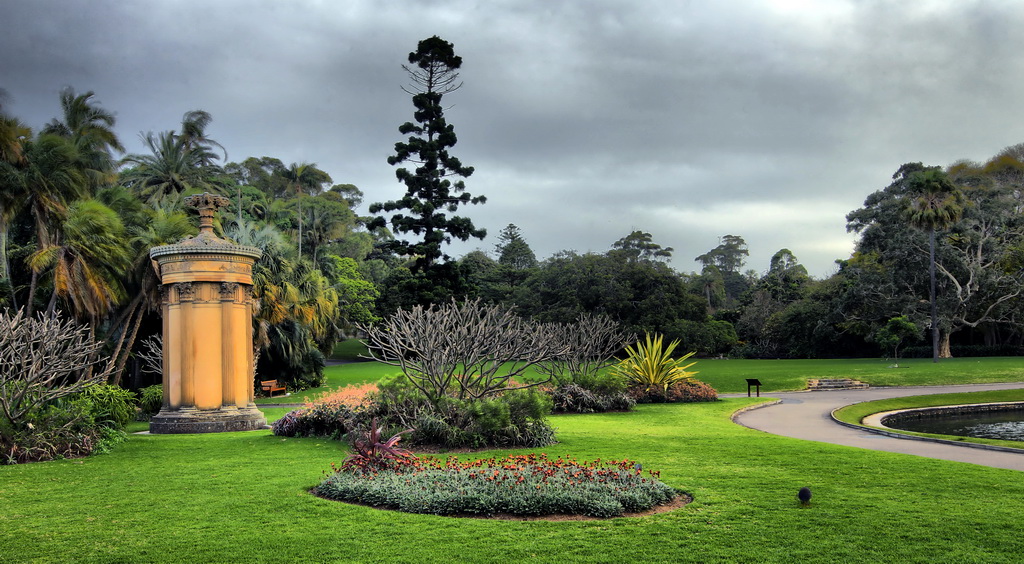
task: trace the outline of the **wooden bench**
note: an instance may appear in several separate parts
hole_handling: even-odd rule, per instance
[[[267,381],[261,381],[261,390],[266,393],[267,393],[269,397],[273,397],[273,392],[279,391],[286,392],[286,386],[279,386],[277,380],[269,380]]]

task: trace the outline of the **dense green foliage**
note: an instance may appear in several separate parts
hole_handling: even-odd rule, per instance
[[[622,390],[610,389],[606,386],[590,386],[574,383],[568,383],[557,386],[550,392],[553,404],[553,411],[557,413],[598,413],[610,411],[629,411],[635,406],[636,400],[629,394]]]
[[[163,404],[163,386],[159,384],[145,387],[139,390],[139,418],[142,420],[147,420],[158,413]]]
[[[535,389],[509,390],[484,398],[459,398],[447,396],[431,399],[402,375],[380,380],[375,389],[362,401],[355,404],[329,397],[312,401],[309,406],[290,412],[274,424],[274,432],[283,436],[313,436],[354,441],[359,430],[371,428],[371,421],[391,434],[411,429],[406,442],[415,445],[434,445],[446,448],[483,447],[544,446],[555,442],[554,430],[545,419],[552,409],[551,398]]]
[[[11,441],[0,441],[0,465],[44,461],[59,458],[76,458],[95,453],[108,452],[110,447],[124,441],[125,437],[124,428],[135,419],[137,404],[134,394],[117,386],[102,384],[94,384],[77,393],[54,400],[29,413],[27,419],[27,427],[15,433]]]
[[[694,380],[683,380],[670,383],[664,387],[640,386],[636,385],[629,387],[629,394],[636,403],[685,403],[714,401],[718,399],[717,391],[707,383]]]
[[[465,182],[460,179],[453,182],[448,177],[468,177],[475,171],[447,152],[458,142],[454,127],[446,121],[442,98],[462,86],[458,79],[462,58],[454,54],[454,45],[436,36],[418,42],[417,50],[408,55],[409,66],[402,67],[409,73],[415,122],[405,122],[398,130],[409,139],[395,144],[395,154],[388,158],[388,164],[395,166],[409,161],[417,166],[414,171],[401,167],[396,170],[396,177],[407,187],[403,199],[370,205],[370,213],[407,211],[408,215],[399,212],[390,218],[390,225],[396,233],[413,235],[418,239],[412,242],[399,239],[388,241],[384,247],[395,254],[413,258],[412,274],[428,271],[438,262],[451,260],[442,250],[442,244],[450,242],[454,238],[464,241],[471,237],[483,239],[487,231],[475,227],[469,218],[447,215],[456,212],[460,205],[485,203],[486,197],[472,195],[465,191]],[[388,222],[382,215],[371,221],[371,227],[384,227]]]
[[[255,296],[262,306],[253,326],[261,349],[260,370],[295,387],[315,385],[322,380],[323,356],[354,322],[373,322],[377,290],[368,277],[382,266],[368,259],[375,241],[351,208],[362,200],[358,188],[348,184],[330,187],[331,177],[311,164],[284,166],[279,160],[267,157],[222,165],[227,151],[206,133],[213,118],[202,110],[185,112],[179,129],[141,135],[148,152],[117,157],[124,150],[114,131],[115,116],[97,103],[92,92],[79,95],[69,88],[60,93],[60,116],[36,132],[2,113],[4,151],[0,172],[0,309],[64,312],[85,323],[105,344],[103,352],[110,356],[110,381],[140,388],[151,382],[130,359],[141,350],[138,343],[159,332],[159,283],[147,254],[153,246],[177,242],[195,233],[195,217],[182,207],[184,196],[208,190],[232,198],[217,227],[240,243],[259,247],[264,253],[255,271]]]

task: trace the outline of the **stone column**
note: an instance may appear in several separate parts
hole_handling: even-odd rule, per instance
[[[175,244],[155,247],[149,252],[160,274],[164,335],[163,366],[164,404],[149,426],[152,433],[193,433],[250,430],[266,427],[266,420],[254,404],[254,369],[252,361],[252,266],[262,253],[258,249],[236,245],[216,236],[213,231],[214,211],[228,204],[227,198],[210,194],[186,197],[185,204],[198,208],[200,215],[200,234]]]

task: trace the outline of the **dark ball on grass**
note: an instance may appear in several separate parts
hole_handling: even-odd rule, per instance
[[[803,505],[808,505],[810,500],[812,496],[811,490],[807,487],[802,487],[798,493],[798,498]]]

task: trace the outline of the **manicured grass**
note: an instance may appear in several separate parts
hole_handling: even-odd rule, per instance
[[[283,408],[261,408],[261,411],[265,416],[269,425],[282,417],[289,412],[294,409],[290,407],[285,407]]]
[[[1024,380],[1024,357],[989,357],[982,358],[946,359],[937,364],[928,359],[901,360],[898,368],[889,368],[891,362],[877,359],[777,360],[699,360],[692,370],[698,370],[697,378],[711,385],[720,393],[747,392],[746,378],[758,378],[762,383],[761,392],[798,390],[806,388],[806,380],[817,378],[851,378],[863,381],[875,386],[916,386],[1019,381]],[[398,374],[400,369],[376,362],[357,362],[326,367],[327,383],[323,387],[296,393],[285,399],[259,399],[256,403],[300,403],[322,391],[354,383],[374,382],[386,375]],[[529,373],[527,378],[539,377],[536,373]]]
[[[367,349],[363,343],[358,339],[347,339],[347,340],[337,342],[329,358],[332,360],[337,360],[355,362],[362,361],[367,354]]]
[[[841,421],[860,425],[865,417],[877,413],[895,410],[966,404],[1024,401],[1024,389],[1014,389],[964,393],[955,393],[914,396],[858,403],[836,410],[835,415]],[[954,436],[887,429],[894,432],[957,441],[1004,446],[1024,449],[1024,442],[1016,441]]]
[[[534,560],[552,562],[1014,562],[1024,550],[1024,538],[1019,533],[1020,515],[1024,513],[1024,482],[1018,472],[778,437],[738,426],[728,419],[732,411],[760,400],[736,398],[710,404],[640,405],[636,412],[553,417],[561,443],[542,451],[585,460],[631,458],[660,471],[663,482],[691,493],[695,501],[681,510],[642,518],[562,522],[460,519],[390,512],[326,501],[307,494],[330,466],[346,455],[340,443],[318,439],[283,439],[264,431],[203,435],[135,435],[111,454],[80,460],[0,467],[0,559],[50,562],[79,561],[352,561],[427,562],[455,560],[477,562]],[[801,508],[795,497],[800,486],[809,486],[815,493],[810,507]],[[498,455],[519,450],[481,453],[462,457]]]
[[[929,359],[908,359],[899,361],[899,368],[889,368],[892,362],[879,359],[772,360],[701,360],[692,368],[699,371],[697,378],[707,382],[722,393],[746,392],[745,378],[759,378],[763,385],[762,392],[805,389],[807,379],[836,378],[850,378],[863,381],[873,386],[911,386],[1020,381],[1024,379],[1024,358],[1018,357],[947,358],[936,364]]]
[[[375,382],[385,376],[399,374],[400,370],[394,367],[371,361],[372,362],[358,362],[327,366],[324,370],[326,381],[324,386],[292,393],[286,397],[276,396],[272,398],[257,398],[255,404],[303,403],[314,398],[322,392],[353,384],[359,384],[367,382]]]

